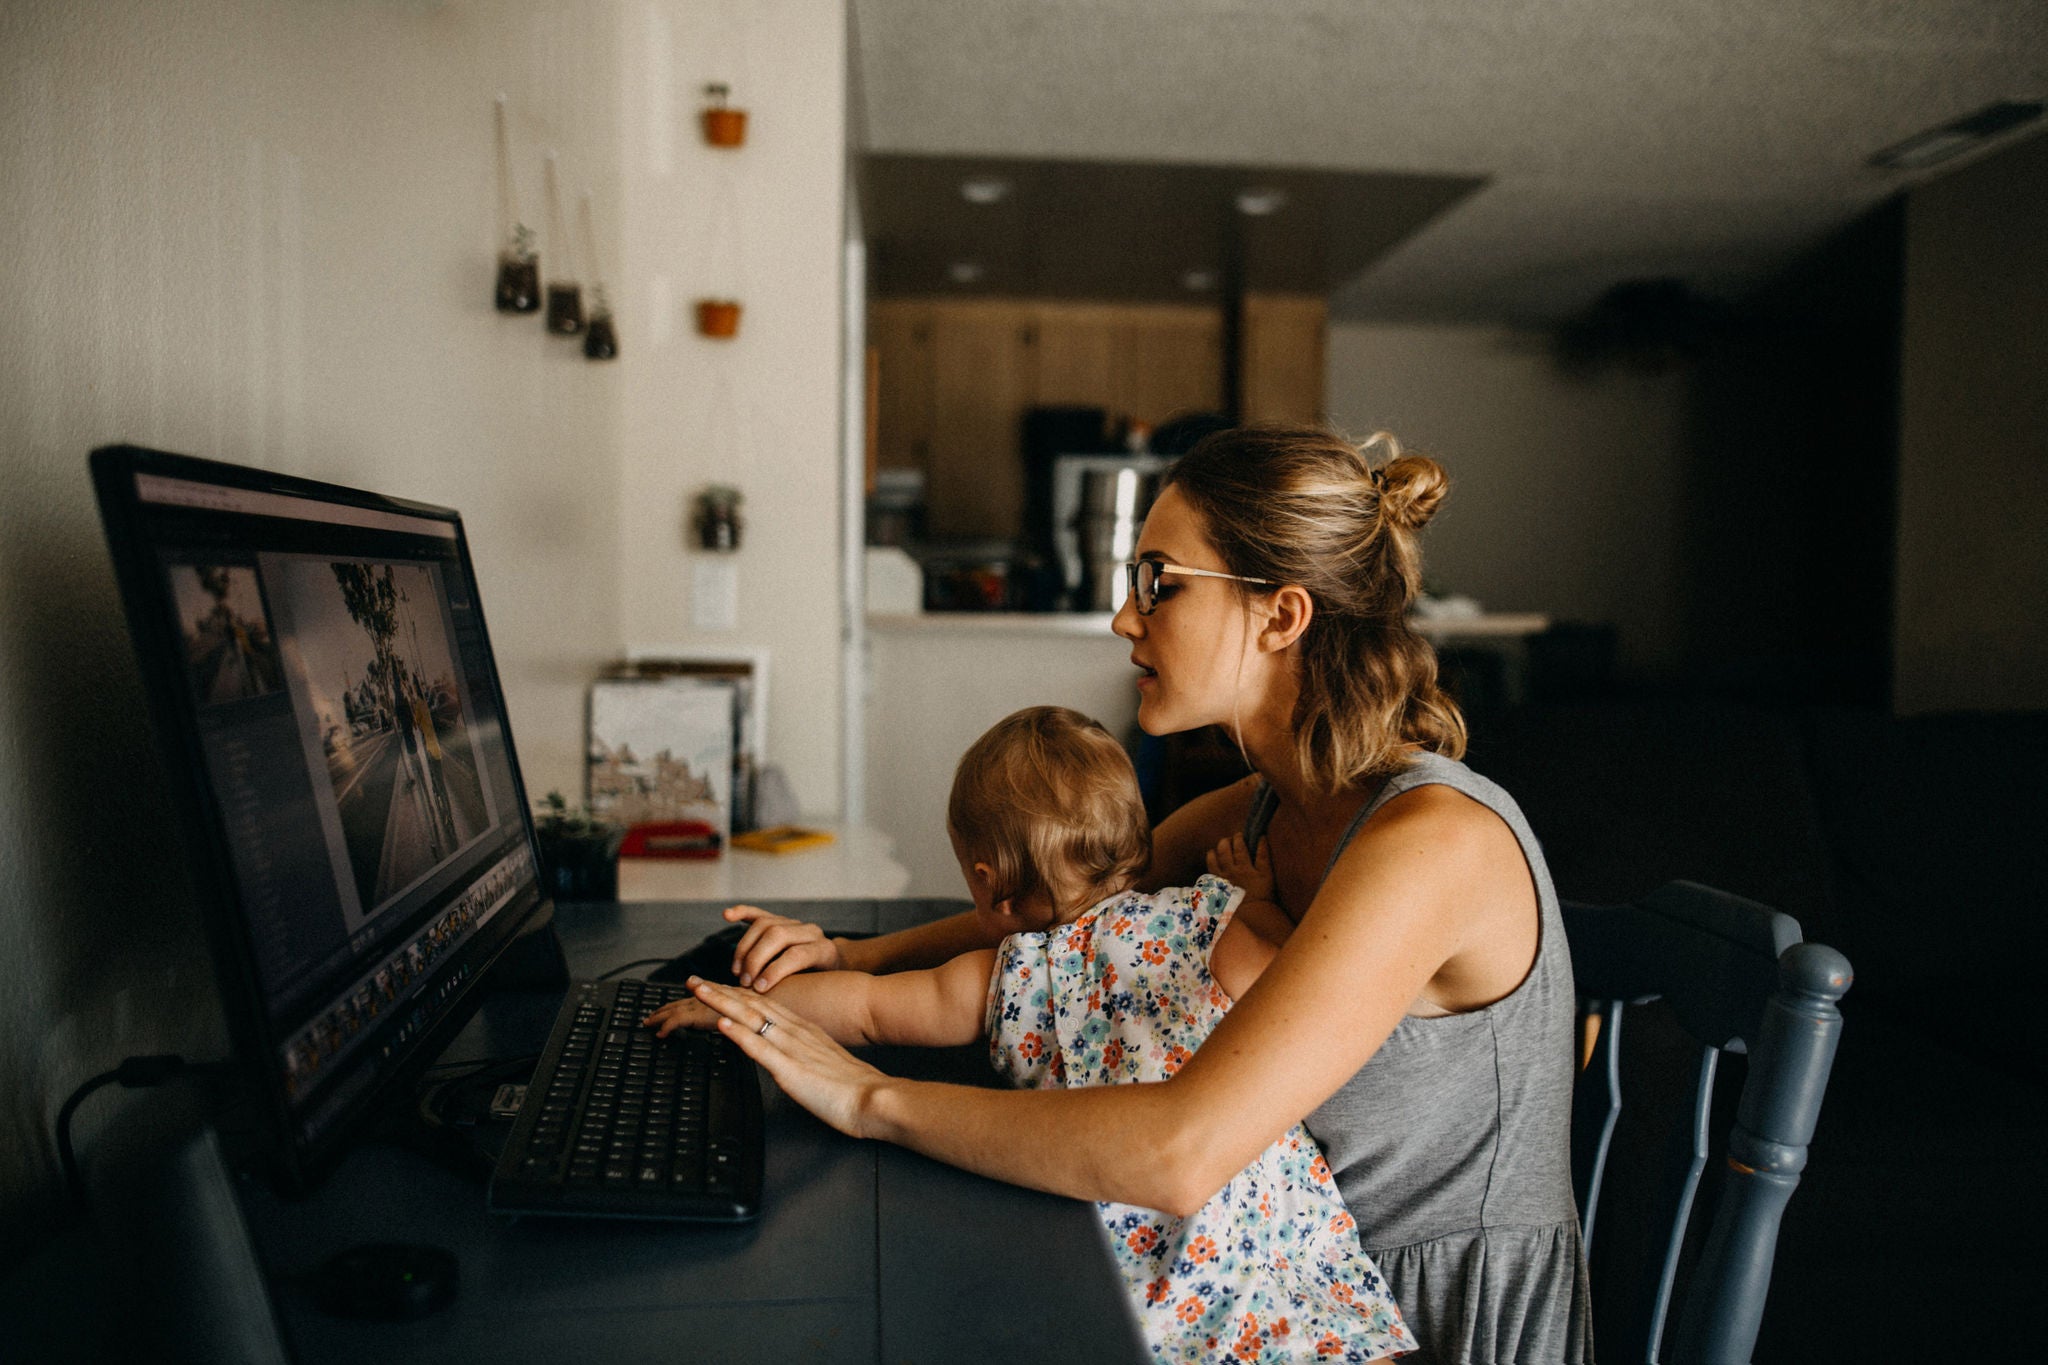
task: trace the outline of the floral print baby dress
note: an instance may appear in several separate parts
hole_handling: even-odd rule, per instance
[[[1298,1123],[1188,1218],[1109,1201],[1097,1205],[1156,1362],[1361,1362],[1417,1349],[1375,1264],[1364,1251],[1323,1154]],[[1172,1076],[1193,1054],[1233,1002],[1209,972],[1210,951],[1244,895],[1238,887],[1205,875],[1193,887],[1113,896],[1070,923],[1005,939],[991,981],[986,1027],[993,1063],[1013,1084],[1033,1088],[1156,1081]]]

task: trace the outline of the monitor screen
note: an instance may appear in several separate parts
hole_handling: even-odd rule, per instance
[[[385,1097],[403,1089],[475,1010],[482,971],[543,902],[527,807],[461,521],[456,512],[239,467],[121,446],[93,452],[94,478],[133,638],[195,849],[230,1025],[279,1125],[285,1174],[299,1184],[311,1179]]]

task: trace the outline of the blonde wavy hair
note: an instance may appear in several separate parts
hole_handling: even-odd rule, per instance
[[[1304,587],[1315,605],[1311,622],[1297,643],[1299,696],[1293,720],[1295,754],[1302,775],[1316,788],[1335,791],[1403,768],[1402,750],[1410,744],[1457,759],[1465,752],[1468,730],[1457,704],[1439,685],[1435,650],[1407,623],[1407,613],[1422,589],[1419,535],[1448,492],[1449,480],[1436,460],[1403,451],[1394,436],[1381,431],[1359,444],[1323,427],[1256,425],[1219,432],[1203,440],[1169,471],[1164,484],[1177,488],[1204,525],[1209,541],[1230,573]],[[1273,590],[1236,585],[1241,593]]]
[[[997,723],[970,746],[957,765],[947,809],[948,824],[970,860],[987,862],[993,870],[993,900],[1028,900],[1043,890],[1056,914],[1065,914],[1082,896],[1114,894],[1150,863],[1151,835],[1132,762],[1122,747],[1099,723],[1069,708],[1041,706],[1017,711]]]

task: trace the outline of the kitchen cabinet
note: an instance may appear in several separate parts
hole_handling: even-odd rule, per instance
[[[1274,421],[1312,423],[1322,419],[1328,303],[1320,296],[1284,294],[1252,294],[1244,296],[1241,315],[1241,410],[1246,422]]]
[[[878,465],[917,468],[926,474],[928,532],[933,536],[1011,538],[1018,534],[1024,497],[1018,438],[1023,415],[1029,407],[1053,404],[1099,406],[1118,416],[1154,425],[1180,412],[1219,409],[1222,403],[1222,325],[1215,307],[1008,299],[878,299],[870,308],[869,334],[878,362]]]

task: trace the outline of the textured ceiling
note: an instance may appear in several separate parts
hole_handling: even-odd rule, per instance
[[[1337,288],[1332,311],[1344,317],[1545,321],[1576,311],[1617,280],[1672,274],[1710,292],[1731,292],[1897,190],[1962,163],[1910,176],[1868,167],[1872,151],[1998,99],[2039,99],[2048,93],[2048,4],[2041,0],[1241,0],[854,0],[858,136],[869,153],[1269,167],[1465,178],[1485,182]]]

